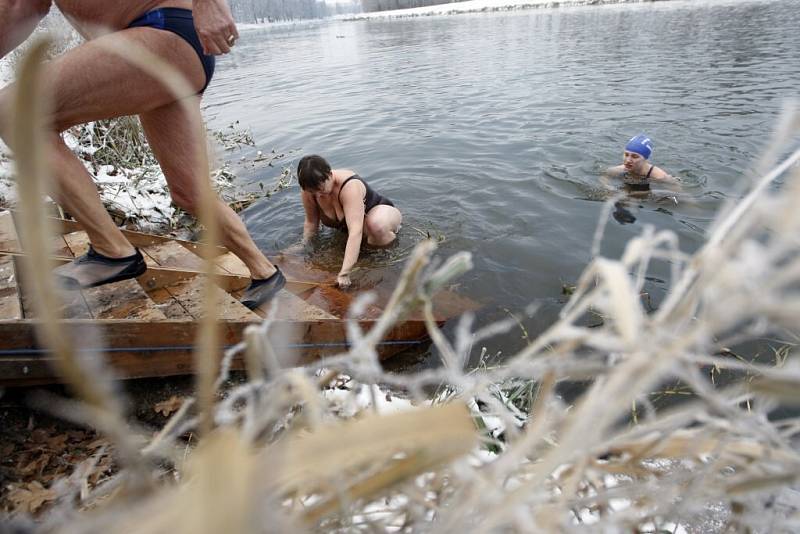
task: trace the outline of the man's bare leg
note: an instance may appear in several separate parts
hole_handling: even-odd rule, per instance
[[[122,258],[134,254],[134,249],[116,225],[101,201],[94,182],[84,166],[66,145],[58,134],[53,134],[51,158],[51,167],[57,171],[58,179],[58,188],[54,197],[62,208],[80,222],[86,232],[94,249],[103,255],[114,258]]]
[[[179,69],[198,90],[205,82],[203,69],[194,51],[188,43],[172,33],[145,28],[136,28],[113,33],[81,45],[49,63],[45,70],[45,80],[53,95],[53,104],[51,157],[57,184],[56,198],[85,229],[95,249],[110,258],[131,255],[133,248],[113,222],[103,206],[92,179],[80,161],[66,146],[57,133],[75,125],[99,119],[135,114],[162,106],[177,99],[165,87],[123,59],[105,49],[102,44],[113,39],[127,44],[134,43],[155,53]],[[4,138],[8,139],[12,87],[0,91],[0,124]]]
[[[193,173],[193,169],[198,169],[198,158],[203,156],[198,148],[207,140],[194,138],[191,134],[196,131],[193,126],[201,123],[199,104],[195,102],[191,103],[188,108],[186,102],[175,102],[140,115],[141,121],[151,147],[167,179],[174,202],[190,213],[196,214],[200,203],[200,180],[209,180],[207,175],[198,176]],[[226,204],[217,198],[215,208],[222,244],[230,250],[246,264],[253,279],[267,279],[277,270],[258,249],[238,215]],[[192,113],[195,117],[190,117],[186,113]],[[204,161],[202,168],[206,166]]]

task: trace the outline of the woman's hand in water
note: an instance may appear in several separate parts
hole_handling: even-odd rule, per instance
[[[341,288],[348,288],[351,284],[351,282],[349,274],[344,274],[340,273],[337,277],[337,285]]]

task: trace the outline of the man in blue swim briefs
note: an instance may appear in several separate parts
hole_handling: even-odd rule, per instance
[[[76,124],[127,115],[138,115],[150,145],[165,175],[174,203],[190,213],[197,213],[201,181],[209,176],[197,176],[191,171],[205,152],[201,149],[203,142],[190,125],[201,122],[199,100],[191,98],[191,110],[161,83],[132,64],[110,51],[110,46],[139,46],[155,54],[178,70],[190,84],[194,93],[202,94],[213,76],[215,55],[228,53],[239,36],[226,0],[0,0],[0,58],[4,56],[25,40],[54,3],[87,41],[50,62],[45,67],[45,82],[53,95],[50,144],[51,165],[56,174],[59,203],[84,227],[91,241],[90,252],[70,263],[60,266],[55,273],[61,283],[70,288],[95,286],[139,276],[147,269],[142,254],[127,241],[104,208],[91,177],[83,165],[62,140],[60,133]],[[223,244],[243,261],[250,270],[252,282],[241,302],[254,309],[267,301],[286,284],[284,277],[257,248],[240,218],[218,198],[215,207]],[[13,85],[0,91],[0,134],[8,144]]]

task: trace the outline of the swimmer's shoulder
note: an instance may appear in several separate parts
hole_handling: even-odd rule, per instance
[[[650,174],[650,179],[654,180],[673,183],[678,183],[678,179],[668,173],[662,169],[654,166],[652,171]]]

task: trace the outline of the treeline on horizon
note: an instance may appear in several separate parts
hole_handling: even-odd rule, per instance
[[[250,23],[257,23],[309,19],[317,19],[338,14],[343,14],[360,12],[362,7],[358,0],[332,4],[319,0],[228,0],[234,18],[237,22]]]
[[[234,17],[237,22],[256,23],[306,19],[316,19],[339,14],[405,9],[454,2],[445,0],[354,0],[329,4],[322,0],[228,0]]]
[[[407,9],[455,2],[452,0],[370,0],[361,0],[361,5],[364,12],[371,12],[391,10],[402,9]],[[456,2],[465,0],[454,0]]]

